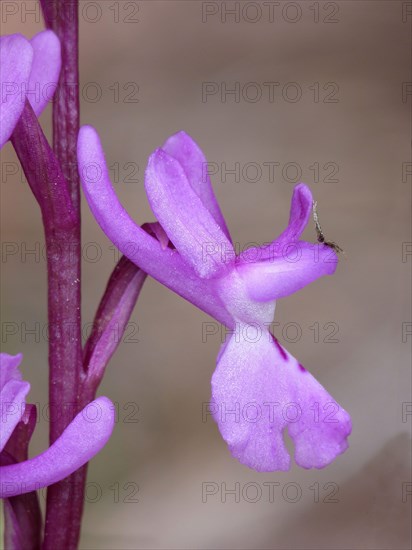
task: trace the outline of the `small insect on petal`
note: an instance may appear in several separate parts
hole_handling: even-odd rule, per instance
[[[343,253],[344,255],[344,250],[336,243],[332,241],[327,241],[321,228],[317,211],[317,201],[313,201],[313,218],[315,223],[315,227],[317,235],[317,241],[333,249],[337,253]]]

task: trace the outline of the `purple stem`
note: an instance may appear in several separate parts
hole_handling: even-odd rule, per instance
[[[60,77],[55,99],[53,103],[53,148],[70,188],[74,209],[80,213],[80,185],[77,164],[77,141],[80,119],[79,95],[78,32],[78,0],[40,0],[45,21],[48,28],[54,31],[60,40],[62,61]]]
[[[40,0],[47,27],[56,32],[61,44],[62,68],[53,108],[53,147],[68,185],[73,209],[78,220],[71,235],[61,235],[71,246],[68,270],[66,271],[65,259],[49,263],[49,321],[52,326],[52,319],[61,307],[59,292],[62,284],[66,287],[65,299],[72,301],[70,314],[65,319],[73,331],[72,337],[65,340],[61,350],[64,354],[50,359],[50,402],[58,402],[61,398],[61,387],[70,387],[67,404],[71,403],[71,414],[62,414],[56,411],[50,427],[50,439],[51,443],[60,435],[66,426],[81,408],[88,396],[82,394],[80,386],[82,374],[81,323],[81,245],[80,222],[80,187],[77,166],[77,139],[79,127],[79,79],[78,56],[78,0]],[[80,533],[87,465],[66,479],[48,489],[44,546],[44,550],[54,550],[58,548],[77,548]]]
[[[50,441],[55,441],[77,413],[81,404],[79,398],[81,380],[83,376],[80,321],[80,276],[78,251],[80,247],[79,216],[72,203],[68,184],[60,168],[59,163],[49,145],[30,105],[28,101],[12,136],[12,141],[31,188],[40,205],[44,225],[47,256],[48,283],[49,349],[50,381],[49,395],[50,403]],[[84,473],[82,469],[65,480],[50,487],[47,496],[47,510],[44,547],[49,549],[62,548],[72,549],[77,547],[82,509],[77,502],[83,502]]]

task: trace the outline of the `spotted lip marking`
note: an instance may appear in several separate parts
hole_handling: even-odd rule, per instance
[[[282,347],[279,343],[276,337],[272,334],[271,335],[273,340],[278,350],[282,356],[285,361],[289,360],[288,359],[288,357],[286,353]]]
[[[298,365],[300,370],[303,372],[307,372],[305,368],[299,363]]]

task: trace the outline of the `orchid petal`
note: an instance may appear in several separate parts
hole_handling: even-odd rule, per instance
[[[185,267],[179,255],[174,251],[168,248],[164,249],[157,239],[151,236],[133,221],[120,203],[112,187],[102,147],[96,131],[91,126],[83,126],[79,131],[78,148],[79,171],[87,201],[96,219],[104,232],[128,258],[149,274],[163,282],[167,271],[171,274],[178,270],[178,277],[180,278]],[[170,276],[169,283],[176,282],[178,287],[178,281],[172,281]]]
[[[61,53],[60,42],[55,33],[50,30],[46,30],[35,35],[30,42],[34,52],[27,93],[27,97],[36,115],[39,116],[53,96],[57,87],[61,65]]]
[[[323,468],[330,464],[336,457],[345,452],[348,447],[347,439],[353,430],[350,416],[332,397],[320,383],[290,354],[278,344],[277,349],[277,357],[287,371],[290,396],[290,400],[296,413],[289,411],[285,414],[288,424],[288,433],[294,443],[295,449],[294,457],[297,464],[304,468]]]
[[[290,213],[288,226],[275,241],[278,243],[287,244],[299,240],[309,220],[312,211],[313,199],[311,191],[305,184],[302,183],[295,186],[291,201]]]
[[[97,133],[91,126],[83,126],[80,130],[78,144],[78,151],[79,171],[85,195],[91,209],[97,221],[105,234],[119,249],[126,256],[143,270],[157,280],[225,324],[230,325],[232,321],[231,317],[227,312],[208,281],[201,281],[191,267],[186,264],[177,251],[166,247],[155,238],[151,236],[134,222],[120,203],[112,187],[102,147]]]
[[[257,255],[260,261],[264,261],[282,253],[289,245],[297,242],[305,229],[312,211],[313,200],[311,191],[306,185],[301,183],[294,187],[291,203],[289,221],[287,228],[274,240],[269,244],[261,247],[251,248],[245,251],[242,256],[249,257],[253,254]]]
[[[215,197],[207,168],[208,168],[208,163],[202,151],[196,142],[184,131],[180,131],[169,138],[162,147],[163,150],[178,161],[182,167],[191,186],[202,202],[226,236],[230,240],[230,235],[218,203]]]
[[[80,412],[69,425],[58,439],[43,453],[29,460],[1,468],[0,499],[32,491],[55,483],[65,478],[85,464],[102,449],[107,442],[112,432],[115,420],[114,407],[110,400],[105,397],[99,397]]]
[[[290,243],[284,248],[283,253],[265,261],[247,262],[243,261],[237,265],[238,272],[245,282],[250,298],[259,302],[265,302],[284,297],[297,291],[324,275],[331,275],[335,272],[338,260],[336,252],[328,246],[323,244],[314,244],[300,241],[294,244]]]
[[[225,261],[226,257],[233,260],[234,256],[233,246],[192,187],[181,164],[174,158],[160,148],[151,155],[146,172],[145,181],[146,192],[153,211],[172,242],[186,262],[203,278],[215,277],[226,270],[229,262]]]
[[[0,37],[1,93],[0,126],[0,148],[4,145],[10,137],[19,118],[23,110],[25,104],[27,84],[29,79],[33,56],[33,49],[29,42],[22,36],[18,34]]]
[[[0,420],[1,424],[0,437],[0,451],[3,449],[14,430],[24,414],[25,406],[25,398],[30,389],[30,384],[22,379],[21,373],[18,369],[22,358],[21,354],[14,356],[2,353],[0,355]]]
[[[247,466],[258,471],[289,470],[290,458],[283,440],[283,431],[287,428],[295,444],[295,460],[301,466],[307,468],[323,468],[347,449],[347,438],[351,430],[350,416],[338,406],[322,386],[289,354],[275,341],[268,331],[264,329],[257,340],[251,336],[250,326],[239,323],[221,355],[212,379],[212,397],[211,408],[221,433],[234,457]],[[332,417],[328,417],[330,405],[334,408]]]

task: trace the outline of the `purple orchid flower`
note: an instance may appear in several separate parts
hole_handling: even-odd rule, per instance
[[[55,483],[67,477],[86,463],[102,449],[107,442],[112,432],[114,425],[114,407],[110,400],[105,397],[99,397],[88,405],[76,416],[63,433],[45,452],[31,459],[0,467],[0,498],[6,498],[30,492]],[[22,355],[11,356],[6,354],[0,354],[0,417],[1,425],[0,452],[1,454],[19,422],[30,421],[25,413],[25,398],[30,389],[30,384],[23,380],[18,368],[22,359]]]
[[[184,132],[177,133],[150,156],[146,173],[145,186],[152,209],[174,247],[163,246],[134,222],[120,204],[113,190],[99,137],[94,129],[86,126],[80,130],[78,145],[79,170],[88,203],[101,228],[118,248],[144,271],[233,330],[231,337],[221,348],[212,380],[212,398],[210,409],[231,452],[240,462],[258,471],[289,470],[290,458],[283,440],[283,432],[287,430],[295,445],[295,461],[304,468],[324,468],[346,449],[352,423],[348,413],[336,403],[323,387],[271,335],[268,328],[273,319],[276,300],[297,291],[321,276],[334,274],[338,256],[329,246],[301,241],[300,237],[310,217],[312,206],[312,192],[302,183],[294,188],[288,227],[272,244],[236,256],[228,230],[212,189],[210,180],[204,172],[206,160],[198,145]],[[251,326],[260,337],[250,337]]]
[[[1,89],[0,134],[0,148],[8,141],[21,115],[27,98],[38,117],[52,97],[57,85],[61,66],[60,43],[56,35],[52,31],[48,30],[39,33],[29,41],[20,34],[16,34],[0,37]]]

